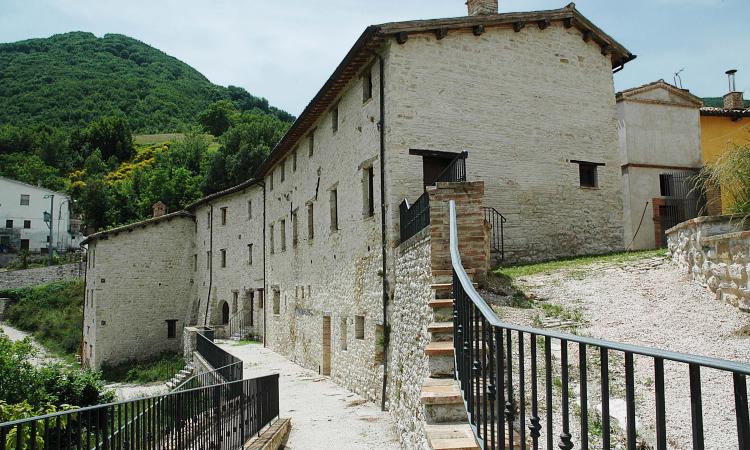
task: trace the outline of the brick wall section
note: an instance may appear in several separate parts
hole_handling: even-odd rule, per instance
[[[456,203],[456,210],[459,239],[459,249],[464,267],[477,269],[475,280],[481,281],[489,268],[489,253],[488,226],[485,221],[482,206],[484,198],[484,181],[461,183],[440,183],[427,189],[430,199],[430,230],[432,247],[431,256],[431,264],[432,270],[451,270],[449,207],[449,201],[453,199]]]

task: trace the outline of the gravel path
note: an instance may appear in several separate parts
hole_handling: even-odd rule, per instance
[[[297,365],[278,354],[257,344],[249,344],[240,346],[224,343],[221,347],[244,361],[244,377],[254,377],[280,372],[280,417],[292,417],[292,428],[286,448],[291,450],[340,449],[373,449],[384,450],[400,448],[399,442],[391,416],[372,403],[366,402],[359,396],[333,383],[328,378]]]
[[[578,334],[639,345],[750,363],[750,316],[729,305],[717,301],[707,289],[687,279],[677,266],[663,258],[651,258],[621,265],[601,264],[562,270],[554,273],[530,276],[516,280],[525,293],[537,301],[532,309],[504,307],[500,309],[503,319],[510,322],[528,324],[552,321],[541,305],[545,303],[557,305],[574,317],[581,317],[574,329]],[[704,369],[701,373],[704,423],[707,449],[737,448],[732,377],[722,372]],[[668,447],[674,449],[691,449],[691,429],[688,373],[686,365],[666,362],[665,367]],[[638,428],[639,435],[648,445],[654,442],[654,413],[653,362],[649,357],[635,357]],[[624,372],[621,366],[623,357],[610,361],[614,384],[623,382]],[[597,376],[588,383],[599,383]],[[612,390],[617,395],[618,387]],[[576,361],[577,355],[570,359]]]
[[[31,341],[32,346],[36,351],[36,355],[31,360],[32,364],[39,367],[55,363],[61,363],[65,364],[65,361],[60,358],[49,354],[44,347],[35,340],[31,334],[13,327],[5,322],[0,322],[0,331],[7,336],[10,340],[14,342],[22,340],[28,337]]]

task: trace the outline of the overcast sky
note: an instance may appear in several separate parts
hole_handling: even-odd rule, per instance
[[[8,42],[72,31],[88,31],[100,36],[109,33],[121,33],[138,39],[188,63],[217,84],[242,86],[255,95],[266,97],[271,104],[298,115],[324,82],[367,25],[391,21],[461,16],[467,14],[463,0],[38,0],[0,0],[0,42]],[[721,96],[727,91],[725,71],[730,68],[738,69],[737,86],[740,91],[750,89],[750,0],[581,0],[576,3],[578,9],[598,26],[639,57],[614,77],[618,90],[663,78],[672,83],[674,73],[681,69],[682,85],[700,96]],[[564,0],[500,0],[501,12],[560,8],[565,5]]]

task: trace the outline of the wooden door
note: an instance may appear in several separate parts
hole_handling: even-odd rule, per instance
[[[331,372],[331,316],[324,316],[323,319],[322,353],[323,357],[321,372],[322,375],[330,376]]]

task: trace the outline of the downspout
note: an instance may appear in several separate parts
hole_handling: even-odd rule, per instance
[[[267,327],[266,325],[267,321],[267,304],[268,288],[266,278],[266,262],[267,258],[266,249],[266,187],[265,182],[260,182],[263,188],[263,221],[262,225],[263,231],[263,242],[262,246],[263,258],[263,287],[264,285],[263,296],[263,344],[264,348],[267,347],[267,335],[266,337]]]
[[[213,266],[213,205],[209,204],[210,209],[209,216],[209,230],[210,234],[209,239],[209,256],[210,254],[209,263],[209,283],[208,290],[206,307],[204,315],[204,327],[207,326],[207,316],[211,299],[212,284]]]
[[[385,87],[384,74],[384,62],[381,55],[377,55],[379,62],[379,86],[380,108],[380,116],[378,125],[380,145],[380,184],[381,200],[380,204],[381,216],[381,241],[382,263],[382,303],[383,325],[383,361],[384,369],[382,385],[382,393],[381,410],[385,411],[388,374],[388,355],[390,335],[390,327],[388,323],[387,309],[389,298],[388,292],[387,271],[387,259],[386,207],[385,186],[385,116],[384,91]]]

